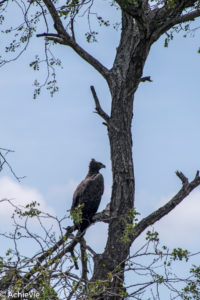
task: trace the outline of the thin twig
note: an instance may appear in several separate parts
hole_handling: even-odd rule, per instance
[[[18,182],[21,182],[21,179],[24,179],[26,176],[21,177],[17,176],[13,169],[5,157],[5,155],[6,155],[10,152],[15,152],[12,150],[1,148],[0,148],[0,151],[3,150],[1,151],[6,151],[6,154],[4,155],[0,152],[0,171],[1,171],[4,164],[6,164],[15,178],[16,178]],[[3,161],[1,163],[1,157]]]

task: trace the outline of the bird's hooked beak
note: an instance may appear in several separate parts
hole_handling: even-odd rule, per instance
[[[101,164],[101,168],[105,168],[107,167],[103,164]]]

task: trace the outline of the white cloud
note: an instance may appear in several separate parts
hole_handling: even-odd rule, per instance
[[[194,246],[199,246],[199,242],[200,218],[200,189],[193,192],[178,205],[177,207],[161,220],[155,224],[154,228],[159,232],[162,241],[166,241],[173,244],[174,246],[178,245],[182,247],[187,247],[189,248]],[[165,197],[165,199],[163,198],[159,206],[161,206],[165,203],[170,200],[171,197]]]
[[[19,206],[24,206],[31,202],[35,201],[40,204],[39,209],[42,211],[47,212],[51,214],[53,214],[53,209],[46,204],[44,199],[42,195],[35,189],[18,183],[7,177],[4,177],[0,179],[0,200],[5,199],[9,199],[14,205]],[[14,210],[14,208],[6,201],[1,201],[0,204],[0,223],[5,223],[5,221],[8,225],[10,218]]]

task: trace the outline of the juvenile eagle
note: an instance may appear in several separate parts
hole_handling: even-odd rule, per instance
[[[74,219],[74,223],[77,229],[78,229],[82,232],[89,226],[91,222],[93,217],[97,211],[99,206],[104,189],[104,180],[102,174],[98,172],[101,168],[105,168],[105,165],[99,162],[92,158],[89,165],[89,170],[85,178],[77,187],[73,195],[73,200],[71,209],[71,213]],[[76,216],[76,207],[80,214],[79,208],[81,211],[81,221],[77,224],[75,220],[74,212]]]

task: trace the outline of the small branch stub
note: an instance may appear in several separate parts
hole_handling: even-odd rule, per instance
[[[106,112],[105,113],[101,106],[95,90],[94,86],[90,86],[91,91],[95,102],[96,113],[97,113],[107,122],[109,121],[109,117]]]
[[[199,170],[197,170],[195,178],[197,181],[199,178]]]
[[[182,182],[183,186],[184,185],[188,184],[188,179],[182,172],[176,171],[176,174]]]
[[[44,33],[46,32],[40,34],[36,34],[36,37],[48,37],[46,38],[51,37],[59,37],[59,35],[55,33]]]
[[[146,76],[144,77],[143,77],[139,80],[142,82],[146,82],[147,81],[152,82],[151,77],[150,76]]]

